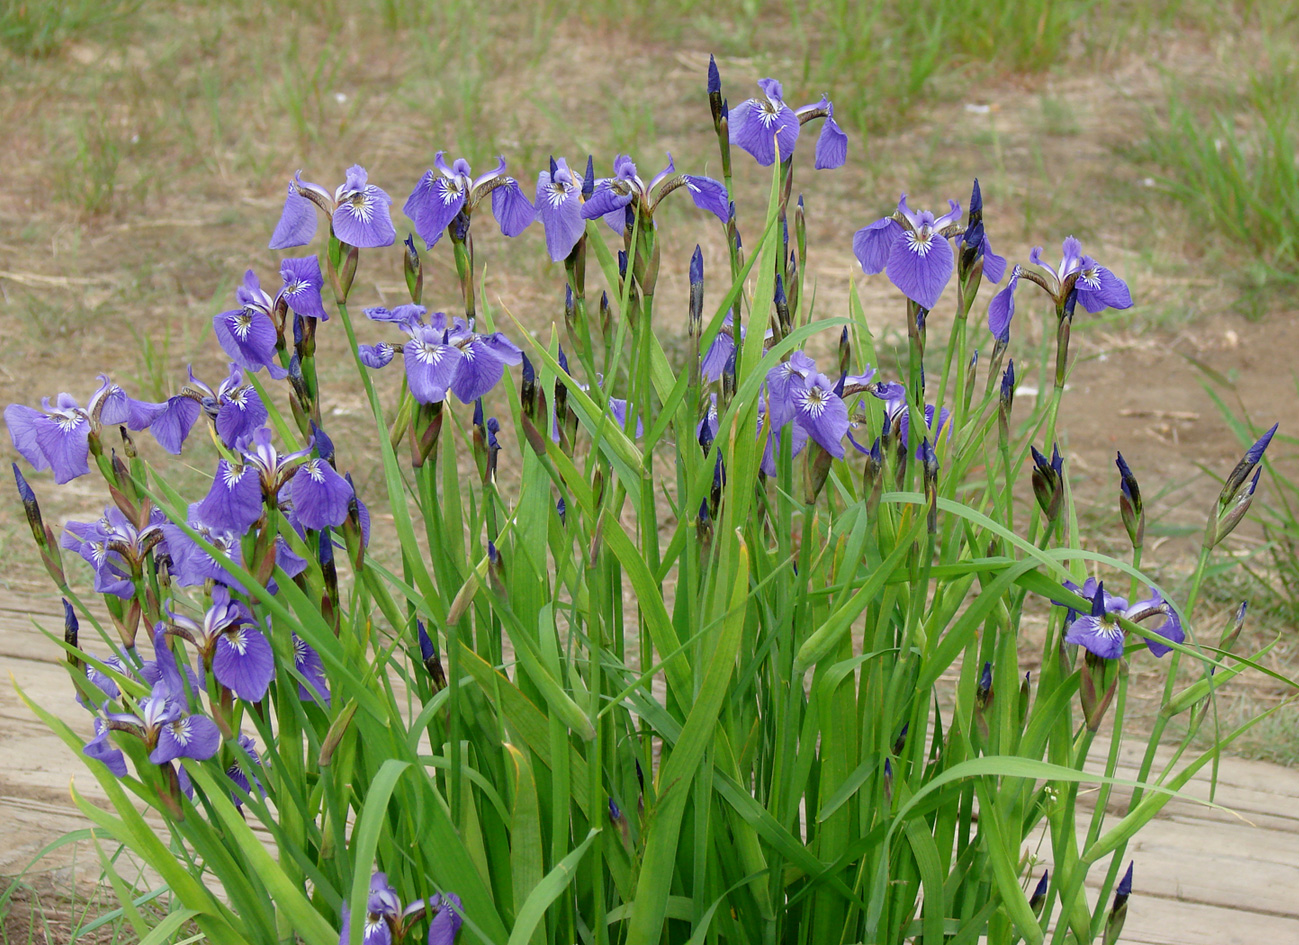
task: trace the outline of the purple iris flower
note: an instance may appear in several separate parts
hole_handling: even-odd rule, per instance
[[[816,363],[802,351],[794,351],[789,360],[776,366],[767,375],[768,396],[766,410],[771,429],[777,434],[791,421],[835,457],[842,458],[844,454],[843,438],[848,429],[848,411],[835,382],[817,371]]]
[[[95,718],[94,723],[95,737],[83,747],[83,755],[104,763],[113,774],[119,778],[126,777],[128,771],[123,752],[114,746],[109,740],[111,729],[101,718]]]
[[[816,145],[815,169],[840,168],[846,159],[847,137],[834,120],[832,103],[824,96],[816,103],[794,110],[784,102],[781,82],[771,78],[763,78],[757,83],[762,93],[761,97],[744,101],[729,112],[730,142],[749,153],[764,167],[774,164],[778,150],[782,161],[792,156],[803,124],[816,118],[826,118]]]
[[[545,232],[547,250],[552,260],[561,261],[567,258],[585,231],[585,223],[581,212],[582,204],[581,195],[583,180],[568,167],[563,157],[552,160],[550,168],[539,173],[534,206],[535,219],[542,222]]]
[[[201,585],[209,580],[239,588],[237,582],[212,556],[175,524],[165,523],[160,527],[165,537],[165,550],[171,560],[171,574],[174,581],[181,586]],[[205,523],[199,512],[199,503],[193,503],[188,508],[188,525],[219,551],[237,563],[241,562],[241,534]]]
[[[128,599],[135,594],[134,576],[141,573],[145,557],[163,538],[162,526],[166,524],[165,514],[156,508],[151,510],[149,522],[140,529],[115,506],[106,506],[103,517],[94,522],[68,522],[61,543],[62,547],[76,552],[95,569],[95,592]]]
[[[239,441],[236,446],[242,453],[246,462],[256,469],[264,498],[274,501],[278,496],[281,488],[295,472],[299,461],[311,453],[311,446],[281,455],[272,442],[272,433],[268,427],[260,427],[249,436]]]
[[[221,382],[215,391],[194,375],[192,365],[189,369],[189,382],[180,393],[159,404],[148,428],[160,445],[170,453],[180,454],[184,443],[201,414],[205,414],[213,423],[220,439],[227,448],[234,448],[239,440],[249,435],[267,420],[267,410],[255,388],[244,383],[244,373],[238,364],[231,362],[229,375]]]
[[[300,466],[290,482],[290,494],[298,521],[306,528],[316,530],[341,525],[348,516],[349,504],[354,494],[352,486],[324,459],[314,457],[307,460]]]
[[[205,613],[201,623],[168,609],[172,632],[182,636],[198,648],[205,668],[210,668],[218,682],[247,702],[256,702],[263,698],[274,675],[274,658],[270,644],[257,626],[253,616],[245,604],[231,598],[227,588],[217,584],[212,590],[212,604]]]
[[[960,204],[949,199],[949,212],[937,218],[929,211],[911,212],[904,192],[893,216],[883,218],[857,231],[853,240],[853,252],[867,275],[887,270],[890,281],[909,298],[927,310],[934,307],[952,275],[955,255],[947,238],[959,230]]]
[[[428,945],[452,945],[463,922],[461,898],[455,893],[439,893],[427,899],[427,911],[433,915],[427,939]]]
[[[531,224],[535,215],[533,204],[526,197],[515,179],[505,175],[506,161],[500,156],[497,169],[473,179],[470,165],[463,159],[456,159],[450,167],[445,164],[444,152],[438,151],[433,161],[437,171],[427,170],[406,202],[404,212],[414,222],[416,231],[430,249],[436,244],[456,216],[462,212],[469,217],[484,197],[491,196],[492,210],[504,235],[511,237],[517,236]]]
[[[1067,280],[1072,276],[1077,276],[1073,285],[1078,291],[1078,300],[1090,313],[1095,314],[1107,308],[1122,309],[1130,308],[1133,303],[1128,286],[1108,269],[1098,264],[1092,257],[1083,255],[1080,242],[1072,236],[1065,238],[1062,247],[1063,255],[1059,268],[1054,270],[1041,259],[1042,247],[1034,247],[1030,255],[1030,261],[1048,272],[1047,280],[1055,289],[1055,295],[1062,299],[1068,292]]]
[[[324,280],[318,259],[315,255],[302,258],[287,258],[282,260],[280,272],[283,283],[279,295],[293,312],[304,317],[312,317],[323,321],[328,319],[321,296]]]
[[[304,701],[316,701],[328,708],[330,704],[330,691],[322,660],[318,653],[308,644],[294,633],[292,637],[294,668],[307,682],[299,684],[299,698]]]
[[[889,429],[896,424],[899,429],[899,435],[903,446],[909,445],[910,411],[907,404],[905,386],[896,382],[879,382],[869,388],[869,392],[885,403],[885,428]],[[932,440],[936,445],[950,417],[950,410],[944,407],[936,413],[934,405],[925,405],[924,412],[926,426],[925,441]],[[923,443],[917,447],[915,455],[917,459],[922,458]],[[950,436],[950,428],[946,431]]]
[[[677,173],[670,152],[667,166],[646,184],[639,176],[636,166],[628,155],[617,155],[614,161],[614,177],[596,180],[593,194],[581,205],[581,216],[590,221],[602,216],[610,227],[620,234],[624,231],[626,223],[626,207],[631,206],[645,218],[651,220],[660,201],[669,193],[684,186],[690,194],[696,206],[713,213],[724,224],[728,221],[729,205],[725,186],[712,178]]]
[[[132,399],[105,375],[100,375],[101,387],[92,395],[84,410],[68,393],[60,393],[52,405],[48,397],[42,399],[42,409],[38,410],[17,403],[5,407],[4,416],[14,448],[38,470],[52,469],[56,483],[62,484],[89,472],[89,436],[105,425],[126,425],[134,430],[145,429],[162,406]]]
[[[149,696],[139,700],[136,713],[110,713],[106,719],[106,728],[129,732],[139,737],[150,751],[149,760],[158,765],[166,764],[179,758],[188,758],[201,761],[213,757],[220,747],[221,737],[216,724],[209,717],[187,711],[185,693],[176,691],[165,675],[155,683]]]
[[[219,343],[232,361],[251,373],[255,373],[265,366],[273,379],[287,378],[288,372],[276,362],[277,331],[271,317],[274,302],[261,288],[256,274],[251,269],[246,272],[243,283],[236,292],[236,299],[241,307],[220,313],[213,318],[214,329]]]
[[[238,736],[238,748],[248,756],[248,760],[241,765],[242,758],[231,764],[226,771],[227,776],[239,791],[231,791],[231,796],[236,807],[242,807],[242,796],[246,794],[251,795],[255,786],[257,793],[264,796],[264,792],[255,772],[261,769],[262,763],[254,740],[249,736],[241,732]]]
[[[423,320],[424,308],[420,306],[401,306],[391,312],[383,308],[366,310],[366,314],[375,320],[395,323],[412,338],[403,348],[408,385],[419,403],[436,403],[445,400],[448,389],[464,403],[472,403],[490,391],[502,379],[506,366],[522,363],[522,351],[499,332],[484,335],[476,332],[464,318],[456,317],[449,323],[445,313],[434,313],[426,325]]]
[[[1098,264],[1092,257],[1083,255],[1080,242],[1071,235],[1062,242],[1062,261],[1058,268],[1053,268],[1042,259],[1042,247],[1034,247],[1030,254],[1030,261],[1044,272],[1021,271],[1021,275],[1044,289],[1053,298],[1058,310],[1062,311],[1071,292],[1077,289],[1077,298],[1088,312],[1095,314],[1107,308],[1128,309],[1133,303],[1128,286],[1110,270]],[[999,303],[1013,313],[1013,286],[1008,286],[993,301],[994,306],[1002,296],[1007,296],[1006,302]]]
[[[1106,659],[1118,659],[1124,652],[1125,632],[1118,621],[1118,617],[1137,622],[1153,616],[1161,616],[1165,618],[1153,631],[1157,635],[1180,645],[1185,640],[1185,634],[1177,614],[1156,589],[1151,587],[1151,597],[1129,605],[1126,599],[1110,594],[1104,590],[1103,584],[1090,577],[1081,587],[1066,580],[1064,586],[1075,593],[1092,601],[1091,611],[1070,621],[1065,636],[1065,642],[1081,645],[1096,656]],[[1145,641],[1153,656],[1160,657],[1171,651],[1171,647],[1148,637]],[[1077,613],[1070,608],[1069,613],[1072,617]],[[1070,606],[1055,600],[1060,606]]]
[[[765,404],[760,401],[757,431],[758,438],[764,440],[764,451],[760,466],[763,473],[774,477],[777,473],[776,462],[782,448],[782,438],[789,435],[791,456],[797,457],[806,446],[809,437],[806,428],[800,424],[777,426],[769,423]]]
[[[703,356],[701,362],[701,376],[707,382],[718,381],[721,377],[726,365],[736,348],[734,333],[734,313],[731,309],[725,316],[721,328],[716,337]],[[742,340],[745,336],[745,327],[741,325],[740,334]]]
[[[427,913],[433,916],[428,937],[428,945],[451,945],[462,921],[460,914],[461,902],[458,896],[452,893],[434,895],[426,900],[418,898],[403,909],[395,889],[389,884],[385,872],[374,872],[367,896],[362,941],[367,945],[388,945],[405,939],[411,925]],[[342,905],[340,945],[346,945],[350,937],[350,908],[346,902]]]
[[[276,227],[269,245],[272,250],[307,245],[314,238],[317,222],[315,208],[319,207],[330,217],[333,232],[341,242],[360,248],[374,248],[393,245],[396,236],[389,209],[392,202],[388,194],[376,186],[369,184],[366,172],[360,165],[353,165],[346,173],[345,181],[332,196],[322,187],[302,180],[300,170],[290,182],[281,218]]]
[[[392,345],[386,342],[380,342],[374,345],[362,344],[357,346],[358,355],[360,360],[365,366],[376,369],[380,369],[390,364],[395,355],[395,350]]]

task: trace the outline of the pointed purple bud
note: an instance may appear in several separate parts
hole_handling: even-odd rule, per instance
[[[1016,381],[1014,368],[1013,359],[1009,359],[1001,384],[1000,399],[1008,412],[1013,401],[1014,390]]]
[[[561,496],[556,503],[556,511],[562,526],[566,524],[566,502]]]
[[[549,159],[549,165],[550,175],[553,180],[558,173],[559,167],[553,155],[551,155]]]
[[[1114,903],[1114,910],[1116,911],[1126,903],[1131,894],[1134,868],[1134,861],[1130,861],[1129,867],[1116,888]]]
[[[689,270],[689,283],[693,286],[697,284],[702,284],[704,279],[703,266],[703,259],[701,247],[697,244],[692,255]]]
[[[314,421],[310,421],[313,445],[320,458],[331,465],[334,465],[335,455],[335,448],[330,438]]]
[[[720,94],[721,88],[720,75],[715,60],[714,56],[710,53],[707,82],[707,92],[709,95]]]
[[[1036,886],[1029,900],[1029,906],[1035,913],[1039,912],[1044,902],[1049,886],[1049,870],[1044,870],[1043,874]]]
[[[583,200],[590,199],[594,193],[595,183],[595,175],[592,155],[588,155],[588,161],[582,183],[581,192]]]
[[[65,625],[64,642],[76,649],[79,645],[79,621],[73,607],[67,599],[63,597],[64,619]],[[74,668],[78,668],[81,664],[80,658],[69,652],[66,659]]]
[[[1260,462],[1269,444],[1279,425],[1275,422],[1250,448],[1245,455],[1245,461],[1252,464]]]

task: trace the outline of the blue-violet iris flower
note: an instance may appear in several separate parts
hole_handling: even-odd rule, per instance
[[[934,307],[951,277],[954,266],[954,254],[948,238],[962,231],[960,204],[949,199],[949,212],[938,217],[929,211],[912,211],[907,204],[907,196],[904,192],[899,202],[897,212],[857,231],[853,239],[853,252],[867,275],[886,271],[891,282],[910,299],[927,310]]]
[[[846,159],[847,137],[834,120],[832,103],[824,96],[816,103],[794,110],[784,102],[781,83],[773,78],[765,78],[758,81],[762,96],[739,103],[728,115],[731,143],[749,153],[764,167],[774,164],[778,150],[782,161],[792,156],[803,124],[816,118],[826,118],[816,145],[815,169],[840,168]]]
[[[263,698],[274,676],[275,664],[272,649],[246,605],[232,598],[227,588],[217,584],[212,590],[212,603],[205,613],[201,623],[167,608],[171,632],[184,638],[197,647],[205,668],[212,671],[217,681],[247,702],[257,702]]]
[[[535,219],[543,223],[548,254],[556,262],[566,259],[585,231],[585,222],[581,212],[584,179],[570,169],[565,158],[552,159],[550,169],[539,172],[534,207]]]
[[[501,333],[478,334],[462,316],[449,321],[444,312],[433,313],[427,325],[423,319],[425,308],[417,305],[402,305],[395,309],[373,308],[364,311],[371,320],[394,323],[408,334],[411,339],[402,348],[410,390],[419,403],[436,403],[444,400],[449,390],[465,403],[471,403],[489,392],[502,378],[506,366],[522,363],[522,351]],[[381,366],[391,360],[392,347],[384,350],[379,346],[368,346],[360,354],[363,363]]]
[[[462,158],[456,159],[449,168],[444,159],[445,152],[438,151],[434,159],[435,171],[430,169],[422,176],[404,206],[404,212],[414,222],[417,233],[431,250],[460,212],[470,217],[483,198],[490,195],[493,213],[504,235],[511,237],[519,235],[532,223],[535,213],[533,205],[523,193],[517,181],[505,174],[506,162],[503,157],[498,158],[498,167],[474,179],[469,163]]]
[[[1090,612],[1071,620],[1065,634],[1065,642],[1081,645],[1096,656],[1106,659],[1116,659],[1123,655],[1125,632],[1119,622],[1119,617],[1135,622],[1154,616],[1164,616],[1164,621],[1154,629],[1154,634],[1180,645],[1186,637],[1177,614],[1156,589],[1150,588],[1152,597],[1129,604],[1125,598],[1109,594],[1095,578],[1089,578],[1081,587],[1069,581],[1064,582],[1065,588],[1092,602]],[[1154,656],[1161,657],[1171,651],[1171,647],[1151,638],[1145,638],[1146,645]],[[1070,607],[1070,615],[1076,614]],[[1057,601],[1062,606],[1070,606]]]
[[[89,472],[89,437],[106,425],[113,426],[123,424],[134,430],[145,429],[161,407],[132,399],[105,375],[100,375],[101,386],[91,397],[86,407],[82,408],[70,394],[60,393],[52,404],[48,397],[42,399],[42,409],[38,410],[21,404],[11,404],[5,408],[4,416],[14,448],[38,470],[52,469],[56,483],[62,484]]]
[[[322,187],[302,180],[300,170],[291,180],[280,220],[275,228],[269,246],[272,250],[307,245],[314,237],[317,224],[315,208],[319,207],[330,218],[333,232],[341,242],[360,248],[375,248],[393,245],[396,236],[389,208],[393,201],[385,191],[369,183],[365,169],[359,165],[354,165],[347,170],[344,183],[331,195]]]
[[[581,216],[589,221],[601,217],[616,233],[623,233],[627,220],[626,209],[629,205],[645,219],[651,220],[660,201],[669,193],[683,186],[688,190],[697,207],[712,212],[725,225],[729,216],[729,206],[725,185],[708,177],[676,173],[673,160],[669,152],[667,166],[646,184],[638,175],[636,166],[628,155],[618,155],[614,161],[614,177],[596,180],[593,194],[581,205]]]

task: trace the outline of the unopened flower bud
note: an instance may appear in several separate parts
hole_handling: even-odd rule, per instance
[[[1105,925],[1103,940],[1103,945],[1115,945],[1119,940],[1126,916],[1128,899],[1131,893],[1134,863],[1130,862],[1128,869],[1116,888],[1115,895],[1111,909]]]
[[[405,250],[403,261],[403,267],[406,284],[413,304],[421,304],[423,281],[421,258],[415,245],[412,233],[404,240]]]
[[[1029,899],[1029,905],[1034,914],[1040,915],[1046,896],[1049,886],[1049,870],[1045,870]]]
[[[521,408],[524,415],[535,420],[536,396],[537,392],[535,368],[527,355],[522,354],[522,377],[520,389],[520,396]]]
[[[16,483],[18,493],[22,502],[27,520],[35,541],[39,548],[45,549],[47,542],[46,533],[40,509],[36,496],[15,462],[11,464]]]
[[[720,75],[714,57],[710,54],[707,78],[707,94],[715,129],[719,127],[723,116],[721,86]]]
[[[704,291],[704,277],[702,252],[700,246],[696,245],[690,264],[689,275],[689,310],[688,333],[692,338],[696,338],[701,334]]]
[[[1058,446],[1054,446],[1052,458],[1048,461],[1046,457],[1033,446],[1031,450],[1035,465],[1032,475],[1033,490],[1039,506],[1046,515],[1048,522],[1054,522],[1059,514],[1063,497],[1062,459],[1058,450]]]
[[[67,599],[63,597],[62,602],[64,610],[65,623],[64,642],[74,649],[79,647],[79,621],[72,605]],[[69,652],[66,656],[67,662],[75,669],[80,669],[82,661],[75,653]]]
[[[1139,486],[1135,477],[1120,451],[1116,458],[1116,464],[1121,476],[1119,502],[1122,521],[1134,548],[1142,547],[1144,535],[1144,514]]]
[[[582,183],[581,195],[584,201],[590,199],[593,194],[596,180],[595,175],[592,155],[588,155],[588,160]]]
[[[925,493],[928,503],[928,530],[931,535],[936,532],[937,524],[938,475],[939,471],[939,465],[936,453],[928,437],[923,437],[921,447],[921,455]]]

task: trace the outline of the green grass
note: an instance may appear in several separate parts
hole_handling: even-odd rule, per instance
[[[1241,266],[1239,281],[1247,292],[1277,279],[1288,284],[1299,271],[1299,107],[1294,91],[1299,78],[1299,59],[1292,46],[1296,32],[1292,23],[1281,23],[1260,56],[1254,49],[1240,52],[1241,60],[1230,63],[1245,76],[1236,88],[1229,81],[1203,84],[1177,78],[1169,78],[1165,118],[1156,122],[1143,151],[1151,163],[1161,171],[1161,181],[1176,200],[1187,206],[1196,231],[1192,240],[1203,242],[1212,235],[1224,241]]]

